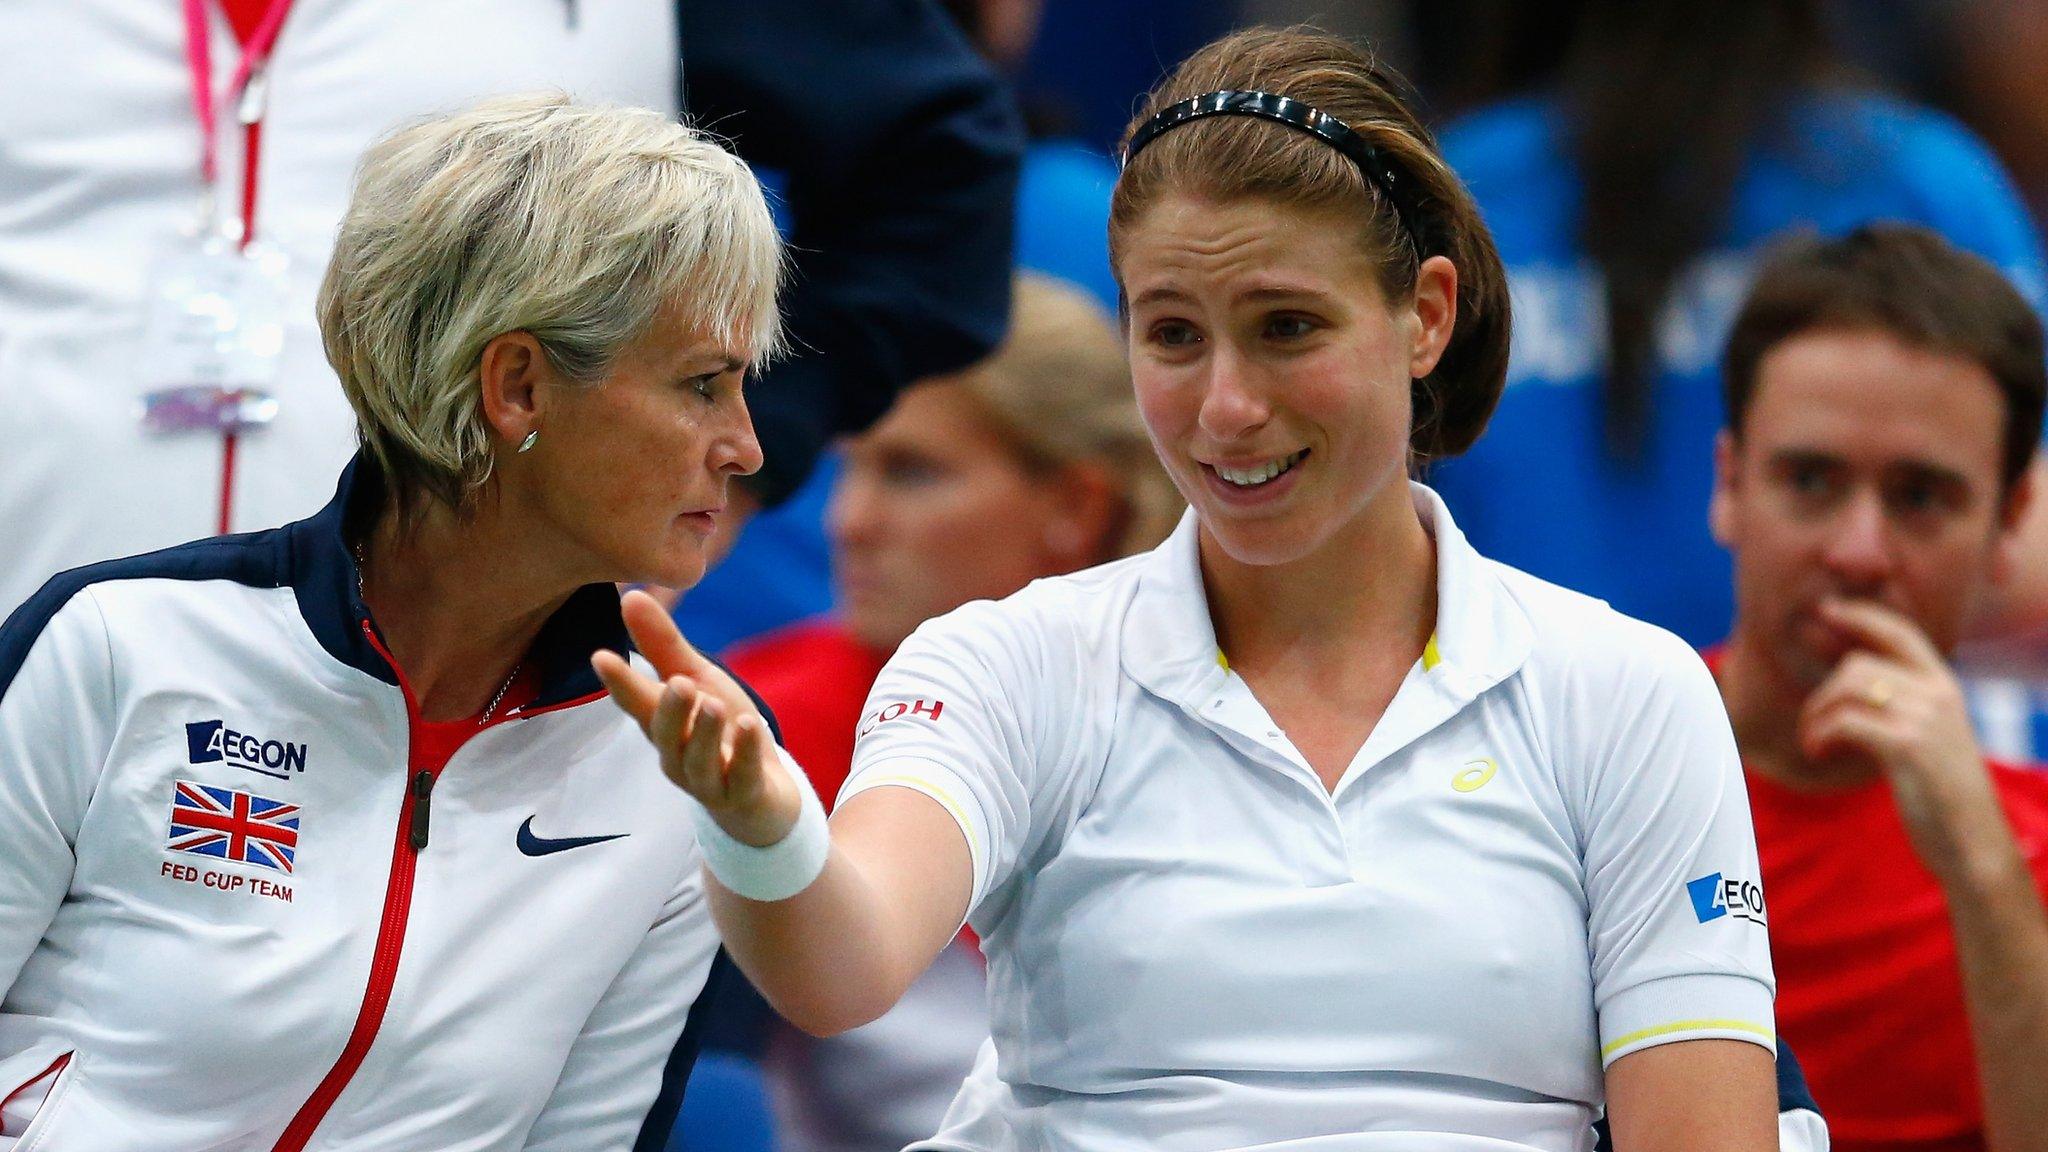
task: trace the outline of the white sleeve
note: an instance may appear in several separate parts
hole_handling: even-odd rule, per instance
[[[1586,768],[1579,808],[1592,966],[1603,1065],[1643,1047],[1707,1037],[1745,1040],[1775,1049],[1772,973],[1756,849],[1740,762],[1718,689],[1696,654],[1668,632],[1632,625],[1626,653],[1580,670],[1567,708],[1580,728],[1567,754]]]
[[[670,1056],[702,994],[719,942],[703,892],[702,868],[692,859],[678,891],[593,1010],[569,1052],[550,1097],[526,1135],[525,1152],[597,1152],[633,1148],[662,1089]]]
[[[1779,1133],[1779,1152],[1830,1152],[1831,1136],[1823,1118],[1817,1112],[1810,1109],[1797,1109],[1780,1112],[1778,1121]]]
[[[1000,603],[976,602],[922,625],[895,653],[871,689],[860,724],[849,777],[840,793],[840,805],[862,791],[885,786],[907,787],[932,797],[952,815],[968,841],[974,870],[970,914],[1013,874],[1034,834],[1035,807],[1065,754],[1063,729],[1053,712],[1082,705],[1071,660],[1060,660],[1015,599]]]
[[[10,988],[50,924],[70,886],[76,862],[75,839],[107,758],[113,725],[114,687],[108,636],[97,605],[88,589],[73,596],[51,616],[38,611],[35,599],[0,627],[0,845],[0,958],[0,996]]]

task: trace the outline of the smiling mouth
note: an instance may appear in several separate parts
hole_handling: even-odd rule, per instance
[[[1246,469],[1231,468],[1220,465],[1210,465],[1217,476],[1234,487],[1245,489],[1253,489],[1269,483],[1293,469],[1308,455],[1309,450],[1305,448],[1287,456],[1270,460],[1262,464]]]

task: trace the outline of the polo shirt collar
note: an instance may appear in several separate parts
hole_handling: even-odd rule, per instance
[[[1475,551],[1458,528],[1440,497],[1425,485],[1410,482],[1411,497],[1437,549],[1438,625],[1421,662],[1421,682],[1444,703],[1457,708],[1512,675],[1528,658],[1534,637],[1528,616],[1501,583],[1491,564]],[[1200,572],[1197,515],[1190,509],[1169,538],[1144,560],[1135,596],[1122,628],[1122,657],[1126,673],[1153,693],[1186,706],[1213,696],[1229,675],[1216,639]]]
[[[1497,567],[1478,553],[1457,526],[1440,496],[1425,485],[1411,482],[1411,493],[1418,511],[1437,544],[1439,601],[1436,632],[1433,638],[1436,661],[1425,651],[1426,671],[1460,683],[1473,696],[1512,676],[1527,661],[1533,646],[1533,628],[1525,610],[1501,582]]]

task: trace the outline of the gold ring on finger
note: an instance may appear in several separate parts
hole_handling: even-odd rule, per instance
[[[1864,700],[1870,707],[1881,710],[1887,708],[1894,694],[1893,684],[1888,680],[1878,679],[1871,682],[1863,692]]]

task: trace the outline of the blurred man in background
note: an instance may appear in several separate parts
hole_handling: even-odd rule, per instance
[[[1700,515],[1711,487],[1713,431],[1723,425],[1716,356],[1763,251],[1794,229],[1838,235],[1877,219],[1923,224],[1989,261],[2037,299],[2044,278],[2041,242],[2021,200],[1991,151],[1947,115],[1843,78],[1823,0],[1580,0],[1548,4],[1556,55],[1537,88],[1463,115],[1443,129],[1444,151],[1479,200],[1509,269],[1517,323],[1508,384],[1488,436],[1468,454],[1434,469],[1430,478],[1481,550],[1706,644],[1725,634],[1730,619],[1729,566]]]
[[[2044,406],[2043,328],[2031,307],[1993,268],[1920,228],[1863,228],[1838,241],[1804,243],[1767,264],[1734,324],[1724,364],[1728,426],[1717,443],[1712,529],[1734,556],[1736,619],[1727,645],[1712,655],[1747,771],[1771,926],[1780,1038],[1796,1048],[1839,1150],[2012,1151],[2048,1146],[2048,776],[1984,759],[1948,659],[1980,599],[2007,576],[2034,490],[2030,472]],[[1712,875],[1690,885],[1699,919],[1767,916],[1763,903]]]

